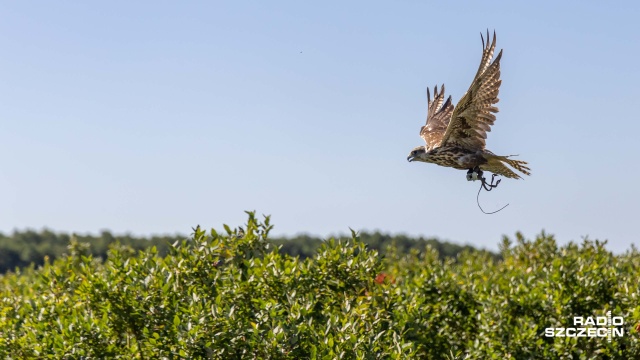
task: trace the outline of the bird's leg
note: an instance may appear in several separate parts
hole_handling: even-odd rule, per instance
[[[476,166],[475,168],[469,169],[466,176],[468,181],[474,181],[480,179],[482,179],[482,171]]]
[[[477,166],[474,168],[468,170],[467,175],[467,180],[470,181],[481,180],[482,186],[486,191],[490,191],[498,186],[501,180],[502,179],[495,180],[496,174],[492,174],[492,178],[490,184],[483,175],[483,171]]]

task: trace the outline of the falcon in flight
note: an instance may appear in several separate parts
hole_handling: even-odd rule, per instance
[[[495,31],[492,42],[489,42],[489,34],[487,31],[487,45],[482,35],[483,53],[479,67],[469,89],[454,108],[450,96],[444,102],[444,85],[439,89],[435,86],[433,101],[427,88],[428,109],[426,125],[421,127],[420,136],[426,141],[426,146],[419,146],[410,151],[407,161],[419,161],[467,171],[467,180],[476,180],[482,177],[482,171],[488,171],[494,174],[517,179],[522,178],[513,169],[530,176],[526,161],[509,159],[513,156],[498,156],[485,148],[485,140],[496,118],[498,97],[500,81],[500,61],[502,54],[502,49],[492,62],[496,41]]]

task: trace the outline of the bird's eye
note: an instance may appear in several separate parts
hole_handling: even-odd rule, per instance
[[[416,155],[417,153],[417,151],[412,151],[412,155]]]

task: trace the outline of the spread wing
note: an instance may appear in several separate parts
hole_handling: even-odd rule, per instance
[[[484,149],[485,145],[486,133],[490,131],[496,118],[494,114],[498,112],[498,107],[492,106],[499,101],[498,96],[500,83],[500,66],[502,49],[493,62],[491,62],[495,48],[496,36],[494,31],[493,41],[489,42],[489,35],[487,31],[487,42],[486,47],[483,37],[483,55],[476,75],[467,93],[463,96],[454,109],[450,122],[441,142],[442,145],[456,145],[470,149]]]
[[[427,89],[428,106],[427,123],[421,128],[420,135],[425,141],[427,145],[426,148],[427,151],[439,146],[442,138],[445,133],[450,120],[453,107],[450,96],[449,96],[443,106],[444,96],[444,85],[442,85],[439,93],[437,85],[434,89],[434,97],[433,102],[431,99],[429,89]]]

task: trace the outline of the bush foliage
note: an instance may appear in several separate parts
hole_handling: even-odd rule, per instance
[[[620,256],[608,252],[602,242],[586,240],[581,245],[558,246],[553,237],[543,233],[531,242],[518,234],[515,245],[505,238],[500,259],[483,252],[464,251],[454,259],[443,259],[431,246],[405,254],[390,246],[383,257],[363,244],[354,233],[351,241],[324,241],[314,256],[304,259],[270,250],[268,217],[261,221],[251,212],[246,226],[233,229],[226,226],[224,233],[196,228],[191,238],[171,245],[166,256],[160,256],[156,248],[140,251],[119,244],[111,245],[105,262],[94,258],[85,244],[72,240],[66,257],[46,261],[41,268],[30,267],[0,276],[0,357],[10,359],[46,358],[179,359],[408,359],[640,359],[640,342],[634,325],[640,320],[638,272],[640,257],[635,248]],[[624,337],[604,338],[544,337],[544,328],[572,326],[573,316],[600,316],[609,311],[625,318]]]
[[[173,235],[142,237],[133,236],[129,234],[115,235],[108,231],[103,231],[97,235],[57,233],[47,229],[39,231],[30,230],[22,231],[15,231],[9,236],[0,233],[0,274],[33,264],[37,267],[43,265],[45,256],[52,260],[65,255],[72,239],[81,244],[85,244],[87,253],[96,258],[106,258],[110,245],[117,242],[137,250],[144,250],[155,246],[158,254],[162,257],[169,252],[170,244],[186,238],[182,235]],[[383,254],[391,243],[399,252],[408,253],[410,249],[424,249],[425,245],[430,245],[437,250],[442,258],[449,257],[454,257],[464,250],[476,251],[476,249],[468,245],[463,246],[434,238],[412,237],[404,235],[391,235],[378,232],[364,232],[359,235],[359,240],[366,244],[368,249],[374,249]],[[282,253],[302,258],[313,257],[324,241],[322,238],[302,234],[293,237],[269,238],[269,242],[275,245],[272,250],[276,249]],[[491,254],[497,258],[498,254]]]

